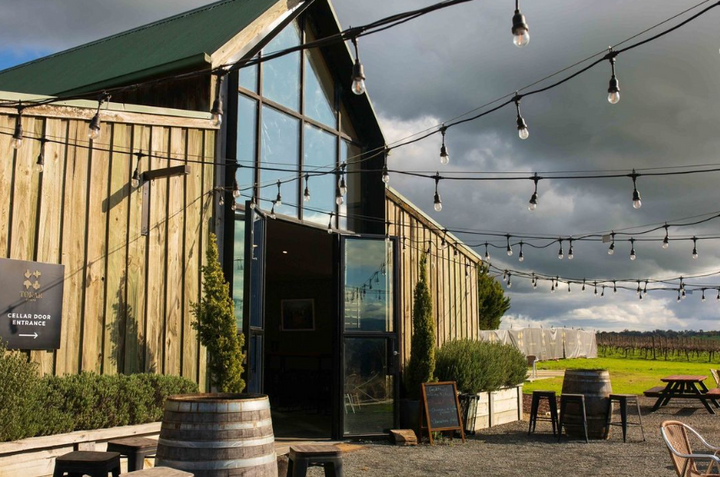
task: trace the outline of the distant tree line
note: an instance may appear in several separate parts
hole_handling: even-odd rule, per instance
[[[596,336],[599,354],[600,356],[634,358],[693,361],[703,361],[712,362],[720,357],[720,331],[686,330],[687,331],[659,330],[645,332],[625,330],[621,332],[598,332]]]

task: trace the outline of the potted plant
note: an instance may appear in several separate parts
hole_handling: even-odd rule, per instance
[[[423,383],[434,381],[436,337],[436,329],[432,314],[432,302],[427,282],[426,257],[424,254],[420,261],[420,276],[414,291],[413,324],[413,334],[411,344],[411,355],[404,371],[404,379],[405,399],[401,400],[400,411],[401,427],[416,430],[420,427],[418,422],[420,406],[421,387]]]

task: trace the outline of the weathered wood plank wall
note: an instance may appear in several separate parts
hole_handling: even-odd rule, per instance
[[[400,318],[401,356],[403,365],[409,358],[411,349],[413,302],[413,292],[419,276],[420,259],[424,253],[427,257],[427,269],[429,286],[433,304],[433,315],[436,321],[437,339],[438,348],[447,341],[466,338],[478,339],[477,265],[480,258],[450,235],[444,233],[441,227],[432,221],[408,201],[390,189],[386,193],[386,216],[389,223],[389,235],[399,237],[399,285],[400,301],[399,308]]]
[[[199,300],[201,289],[201,267],[208,238],[213,202],[213,167],[200,162],[214,162],[215,131],[207,120],[174,116],[106,113],[100,138],[91,143],[86,136],[91,109],[45,106],[27,109],[22,119],[26,139],[17,151],[10,142],[17,115],[10,111],[0,111],[0,257],[65,264],[65,275],[61,348],[56,351],[32,351],[28,354],[44,373],[60,375],[89,371],[104,373],[154,372],[181,375],[205,385],[205,350],[199,345],[196,332],[191,328],[190,304]],[[132,189],[130,179],[137,162],[135,152],[160,156],[140,159],[140,171],[180,165],[189,165],[190,175],[156,179],[150,186],[150,234],[141,235],[143,197],[142,188]],[[38,171],[34,165],[42,146],[41,137],[46,137],[44,171]]]

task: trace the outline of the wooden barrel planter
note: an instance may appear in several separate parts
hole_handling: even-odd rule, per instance
[[[158,444],[156,465],[169,467],[190,472],[197,477],[226,476],[277,477],[277,459],[274,446],[274,438],[268,396],[256,394],[216,394],[195,394],[171,396],[167,399]]]
[[[585,395],[585,401],[588,425],[588,434],[590,439],[604,439],[610,436],[606,422],[606,415],[609,397],[612,390],[609,372],[605,370],[587,370],[577,369],[575,370],[566,370],[563,383],[562,393]],[[574,437],[584,437],[581,412],[578,405],[569,404],[566,410],[567,434]]]

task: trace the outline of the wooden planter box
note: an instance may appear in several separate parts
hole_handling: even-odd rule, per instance
[[[107,447],[107,441],[119,438],[137,436],[152,438],[158,438],[160,430],[161,422],[84,431],[24,439],[16,441],[0,443],[0,477],[43,477],[52,475],[54,468],[55,457],[77,450],[93,450],[104,451]],[[121,460],[125,472],[126,459]],[[150,466],[146,461],[146,468]]]
[[[522,385],[502,389],[492,392],[484,392],[478,393],[480,400],[477,406],[475,426],[475,430],[484,429],[521,420],[523,417],[523,402]]]

